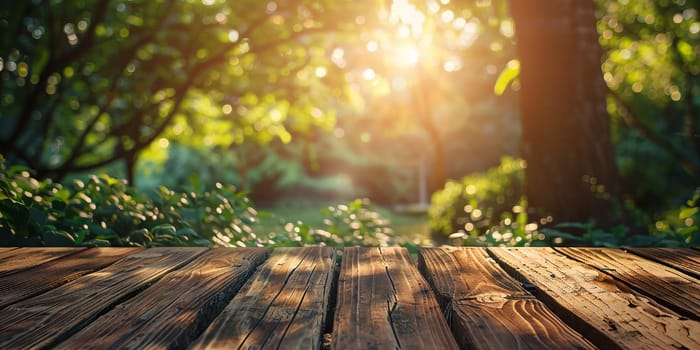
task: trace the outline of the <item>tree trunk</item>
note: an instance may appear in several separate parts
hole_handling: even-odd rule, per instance
[[[594,14],[595,8],[593,1],[569,0],[532,0],[526,1],[510,0],[511,11],[516,24],[516,37],[521,66],[521,116],[523,133],[522,156],[527,161],[525,194],[530,208],[542,209],[557,222],[586,222],[592,219],[600,226],[607,227],[619,222],[620,213],[613,210],[613,199],[618,196],[619,183],[610,131],[610,119],[606,109],[606,90],[601,71],[602,50],[599,45]]]
[[[423,128],[432,147],[433,162],[429,179],[428,191],[431,193],[443,188],[446,182],[446,165],[445,154],[442,136],[436,125],[432,110],[433,106],[429,91],[431,85],[429,81],[429,73],[421,66],[417,64],[416,69],[417,86],[414,89],[414,97],[417,109],[416,111],[419,122]]]

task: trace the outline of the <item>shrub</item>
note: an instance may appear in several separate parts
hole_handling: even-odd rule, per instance
[[[206,246],[213,245],[261,245],[262,241],[252,233],[248,225],[256,220],[256,212],[249,204],[245,194],[237,191],[233,187],[217,184],[215,190],[200,192],[175,192],[162,186],[155,198],[151,198],[126,185],[126,181],[113,178],[107,175],[91,176],[86,181],[76,180],[68,185],[33,178],[27,168],[15,166],[8,169],[0,160],[0,245],[34,245],[145,246],[182,245]]]
[[[497,246],[522,246],[567,245],[616,247],[625,246],[694,246],[700,242],[700,211],[698,207],[700,200],[700,189],[696,189],[694,195],[685,204],[667,213],[664,218],[654,221],[648,232],[631,232],[630,228],[621,224],[608,230],[597,227],[592,223],[559,223],[551,226],[551,217],[537,218],[528,218],[526,200],[521,196],[524,174],[524,163],[518,159],[503,158],[501,164],[485,173],[479,173],[467,176],[458,181],[449,181],[444,189],[434,194],[429,212],[431,232],[444,240],[448,238],[455,244]],[[651,216],[633,208],[627,208],[638,222],[650,222]],[[572,231],[580,233],[573,236]]]
[[[501,161],[500,165],[489,170],[485,173],[478,173],[466,176],[458,181],[449,180],[443,189],[433,194],[429,211],[429,227],[434,238],[443,240],[453,233],[462,232],[470,236],[479,236],[484,233],[490,228],[501,223],[511,226],[527,218],[519,214],[525,215],[524,201],[521,199],[524,175],[524,161],[505,156]]]
[[[354,246],[375,246],[408,245],[407,241],[393,235],[390,221],[382,217],[371,205],[368,199],[356,199],[348,203],[331,206],[321,209],[323,217],[323,228],[314,228],[300,221],[288,222],[284,227],[286,236],[277,244],[292,245]]]
[[[152,198],[127,185],[126,181],[113,178],[107,175],[89,176],[86,181],[76,180],[67,185],[33,178],[28,168],[16,166],[7,169],[0,155],[0,246],[35,246],[39,245],[60,246],[81,245],[90,246],[269,246],[319,245],[338,246],[382,246],[400,244],[399,240],[393,237],[389,222],[372,209],[368,200],[355,200],[350,203],[327,207],[321,211],[324,216],[324,228],[313,228],[300,221],[286,223],[283,232],[258,235],[250,227],[257,219],[258,214],[250,204],[244,192],[237,191],[234,187],[217,183],[214,189],[183,192],[177,192],[162,186]],[[196,179],[191,179],[192,187],[201,187]]]

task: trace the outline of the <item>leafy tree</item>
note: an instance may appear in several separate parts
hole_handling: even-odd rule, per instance
[[[671,207],[676,207],[693,195],[700,172],[700,115],[699,111],[700,67],[698,61],[700,40],[699,1],[638,1],[632,2],[607,0],[597,2],[602,14],[597,26],[601,43],[606,52],[602,68],[609,90],[608,109],[612,116],[613,136],[616,141],[618,163],[625,191],[637,207],[650,214],[657,213]]]
[[[265,2],[255,1],[112,1],[108,0],[66,1],[3,2],[0,6],[0,24],[2,39],[0,46],[0,105],[4,127],[0,134],[0,150],[11,163],[23,163],[34,169],[40,177],[62,178],[68,173],[92,170],[117,161],[124,161],[129,179],[133,180],[134,168],[140,152],[164,137],[166,131],[183,138],[190,134],[206,144],[218,143],[229,145],[247,138],[290,140],[290,129],[302,131],[332,122],[332,115],[317,107],[333,95],[342,95],[342,77],[335,66],[329,64],[324,46],[329,36],[321,37],[316,34],[348,31],[353,23],[345,21],[372,4],[338,4],[332,1]],[[201,133],[205,116],[207,125],[216,125],[227,135],[218,140]]]

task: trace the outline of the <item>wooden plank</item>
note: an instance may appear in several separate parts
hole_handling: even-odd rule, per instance
[[[0,259],[2,259],[2,255],[11,250],[17,249],[19,247],[0,247]]]
[[[335,252],[333,248],[315,247],[303,248],[278,248],[247,283],[192,347],[194,349],[227,348],[273,348],[316,349],[320,347],[326,316],[326,309],[329,303],[334,276],[335,264]]]
[[[75,332],[124,299],[147,287],[166,273],[186,263],[206,250],[206,248],[152,248],[123,258],[106,268],[87,275],[42,294],[11,305],[0,311],[0,348],[14,349],[39,348],[51,347]]]
[[[428,283],[420,274],[405,248],[394,247],[388,248],[356,248],[345,248],[340,272],[333,338],[333,349],[395,349],[404,348],[427,349],[458,349],[457,344],[441,311],[437,301]]]
[[[685,316],[700,321],[700,280],[687,275],[680,271],[669,267],[617,249],[597,248],[557,248],[558,251],[571,258],[593,267],[627,284],[639,292],[647,295],[667,307]]]
[[[7,251],[2,254],[0,262],[0,277],[1,277],[39,265],[80,251],[86,249],[82,247],[70,247],[66,248],[60,247],[53,247],[49,248],[43,247],[27,247],[25,248],[20,248]]]
[[[145,349],[158,347],[169,348],[184,348],[197,337],[222,310],[259,264],[263,262],[269,252],[264,248],[221,248],[208,251],[177,271],[171,272],[134,298],[125,303],[119,305],[58,346],[57,349],[77,349],[88,344],[92,348],[119,348]]]
[[[611,277],[593,268],[569,258],[550,248],[489,248],[492,256],[510,273],[531,288],[533,293],[562,319],[596,345],[602,348],[651,349],[685,348],[690,349],[700,348],[700,322],[683,317],[650,299],[632,291],[619,284]]]
[[[129,254],[137,252],[141,248],[91,248],[63,258],[54,260],[4,277],[0,280],[0,308],[57,287],[108,265]]]
[[[700,251],[689,248],[627,248],[626,250],[633,253],[658,262],[679,270],[696,278],[700,278]]]
[[[422,248],[419,253],[419,268],[435,290],[443,310],[448,317],[454,335],[463,349],[590,349],[596,348],[567,325],[542,303],[525,290],[490,258],[483,248]]]

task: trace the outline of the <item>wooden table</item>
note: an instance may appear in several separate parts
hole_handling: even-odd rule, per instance
[[[404,248],[331,248],[309,247],[268,250],[263,248],[150,248],[0,248],[0,349],[59,348],[223,348],[444,349],[461,348],[478,349],[557,348],[700,349],[700,251],[695,249],[505,248],[422,248],[416,262]]]

